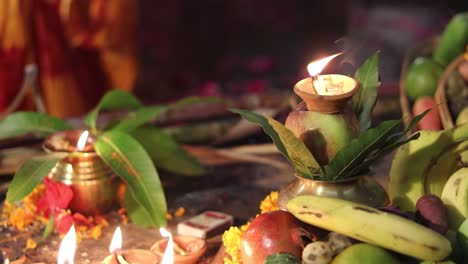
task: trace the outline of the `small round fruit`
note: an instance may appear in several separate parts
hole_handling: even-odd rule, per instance
[[[400,264],[400,261],[393,255],[388,251],[380,247],[365,243],[358,243],[360,244],[355,244],[347,248],[342,252],[334,258],[331,264],[377,264],[375,263],[384,264]]]
[[[352,245],[352,243],[351,239],[346,236],[343,235],[335,232],[330,232],[328,236],[328,242],[332,250],[332,252],[333,256],[337,255],[343,251],[343,250]]]
[[[468,122],[468,107],[465,107],[458,115],[456,119],[456,125],[458,126]]]
[[[438,64],[434,61],[428,58],[419,57],[410,66],[407,72],[405,80],[405,87],[406,93],[410,100],[414,101],[418,98],[424,96],[434,96],[438,83],[440,77],[443,72],[443,68]]]
[[[329,244],[329,243],[321,241],[318,241],[310,243],[304,248],[302,255],[302,260],[304,264],[327,264],[331,262],[333,256],[332,255],[332,250]]]
[[[413,106],[413,115],[415,116],[420,114],[429,109],[431,109],[419,122],[417,125],[418,130],[432,130],[437,131],[442,129],[442,126],[440,117],[434,98],[430,96],[419,97],[414,103]]]

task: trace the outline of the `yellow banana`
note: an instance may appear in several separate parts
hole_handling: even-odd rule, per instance
[[[461,168],[452,175],[446,183],[443,189],[441,198],[446,206],[449,220],[449,228],[453,230],[457,230],[462,223],[468,216],[468,168]]]
[[[392,204],[397,205],[403,210],[414,211],[417,200],[424,194],[431,193],[440,196],[444,185],[452,173],[459,168],[459,160],[461,155],[468,150],[468,139],[468,124],[453,129],[442,131],[420,131],[421,135],[418,139],[410,142],[404,145],[398,150],[393,159],[389,177],[389,195]]]
[[[451,252],[451,244],[445,237],[430,229],[405,218],[385,212],[376,209],[365,205],[339,199],[317,196],[304,195],[296,197],[290,200],[287,205],[287,210],[300,220],[309,224],[349,236],[358,240],[395,251],[410,256],[420,259],[436,261],[441,260],[448,256]]]

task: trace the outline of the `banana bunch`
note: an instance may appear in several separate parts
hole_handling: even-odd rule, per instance
[[[373,245],[392,250],[399,253],[419,259],[437,261],[445,259],[452,251],[451,243],[442,235],[424,226],[405,218],[389,213],[361,204],[340,199],[318,196],[305,195],[296,197],[290,200],[287,205],[287,210],[300,220],[306,223],[342,234]]]
[[[460,225],[468,216],[468,168],[466,168],[468,160],[468,125],[463,125],[450,130],[440,131],[420,131],[421,135],[418,139],[410,142],[401,147],[397,152],[393,160],[389,178],[389,195],[392,204],[398,206],[405,211],[415,211],[415,206],[418,199],[426,194],[433,194],[441,198],[447,208],[450,229],[457,230]]]

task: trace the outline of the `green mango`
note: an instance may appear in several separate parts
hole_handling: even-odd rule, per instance
[[[468,12],[464,12],[456,15],[451,19],[445,28],[443,32],[438,46],[435,50],[432,57],[438,63],[443,66],[447,66],[451,61],[464,52],[465,48],[468,43]]]
[[[373,264],[377,263],[382,264],[400,264],[400,261],[391,252],[384,249],[380,247],[365,243],[359,243],[351,246],[347,248],[339,254],[332,260],[331,264]]]

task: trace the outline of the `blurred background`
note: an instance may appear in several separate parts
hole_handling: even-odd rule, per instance
[[[189,95],[231,96],[280,90],[291,91],[296,82],[307,75],[305,71],[307,63],[340,51],[346,51],[326,71],[351,74],[362,61],[377,50],[381,51],[381,70],[382,89],[389,94],[398,93],[398,82],[403,56],[408,49],[418,43],[440,34],[448,20],[457,12],[468,10],[466,1],[360,1],[338,0],[318,1],[296,0],[285,1],[243,0],[220,1],[210,0],[191,1],[187,0],[123,0],[115,1],[93,0],[1,0],[0,8],[0,113],[22,109],[42,109],[58,117],[81,116],[92,108],[108,89],[124,89],[133,92],[147,103],[167,102]],[[30,84],[25,81],[28,77],[33,80]]]

